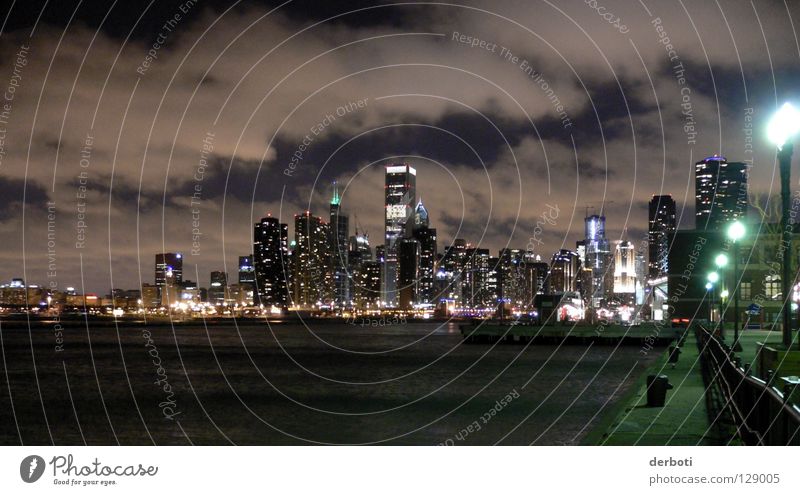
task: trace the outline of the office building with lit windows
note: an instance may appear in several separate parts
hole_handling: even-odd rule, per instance
[[[649,203],[648,232],[648,277],[654,279],[666,276],[668,271],[668,251],[676,230],[676,203],[670,195],[654,195]]]
[[[397,285],[398,279],[398,251],[400,242],[403,238],[406,224],[413,214],[413,209],[416,199],[416,170],[407,163],[396,163],[385,166],[385,236],[382,290],[385,305],[389,307],[395,307],[398,303]]]
[[[288,306],[288,271],[290,260],[288,246],[288,225],[271,216],[267,215],[254,225],[253,262],[255,289],[253,296],[254,303],[269,306],[284,308]],[[247,280],[247,268],[245,260],[244,266],[245,270],[245,280]],[[241,270],[239,283],[243,283]]]
[[[696,218],[695,229],[700,230],[719,230],[735,219],[746,216],[748,201],[748,164],[740,162],[728,162],[724,156],[714,155],[695,163],[695,210]]]
[[[330,225],[318,217],[313,216],[307,211],[295,216],[295,245],[293,253],[293,305],[299,308],[308,309],[330,307],[333,303],[333,288],[330,242]]]

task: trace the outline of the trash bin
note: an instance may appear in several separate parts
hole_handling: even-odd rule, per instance
[[[668,363],[672,365],[673,369],[674,368],[676,363],[678,362],[680,353],[681,353],[681,349],[679,347],[675,346],[670,346],[669,349],[669,354]]]
[[[647,378],[647,403],[648,407],[664,407],[666,395],[667,390],[674,388],[669,382],[667,375],[649,375]]]

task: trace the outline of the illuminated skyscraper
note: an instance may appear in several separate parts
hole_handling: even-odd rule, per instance
[[[364,261],[361,266],[354,276],[355,278],[355,304],[358,309],[363,310],[369,310],[378,309],[380,305],[381,277],[381,264],[376,261]]]
[[[336,181],[333,182],[333,194],[330,204],[330,249],[331,257],[330,266],[332,270],[331,276],[334,288],[334,303],[336,307],[341,308],[347,306],[350,302],[350,281],[348,275],[348,251],[349,217],[341,211],[340,198]]]
[[[239,256],[239,261],[238,284],[255,287],[255,270],[253,262],[253,255],[249,255],[247,256]]]
[[[412,236],[417,241],[419,245],[417,285],[415,301],[418,304],[436,304],[434,291],[436,268],[436,263],[438,255],[437,250],[437,231],[429,227],[429,214],[420,200],[415,209]]]
[[[288,225],[269,215],[254,225],[254,249],[253,260],[256,290],[254,294],[254,303],[266,306],[275,306],[281,308],[287,307],[289,290],[287,280],[287,276],[290,259],[288,249]]]
[[[294,287],[294,305],[303,308],[316,308],[331,305],[333,297],[333,285],[329,242],[330,238],[330,226],[320,218],[312,216],[310,212],[306,210],[303,214],[295,215],[295,248],[293,254],[294,267],[292,271]]]
[[[491,293],[489,288],[490,268],[489,262],[490,258],[490,254],[488,249],[478,248],[467,248],[465,254],[466,258],[462,277],[462,301],[465,308],[482,309],[495,306],[496,294]]]
[[[653,279],[666,276],[668,272],[668,253],[676,228],[676,203],[670,195],[658,195],[653,197],[649,203],[648,251],[648,276]]]
[[[613,288],[613,273],[610,268],[613,260],[609,242],[605,233],[605,217],[600,215],[591,215],[585,219],[585,226],[586,266],[592,270],[592,277],[590,290],[590,297],[584,295],[584,299],[591,302],[591,307],[598,308],[602,301],[610,296]]]
[[[159,286],[172,285],[178,285],[182,283],[182,265],[183,261],[181,253],[160,253],[155,255],[155,285]]]
[[[580,265],[578,254],[569,250],[563,249],[553,255],[549,269],[548,281],[549,285],[549,293],[554,294],[563,294],[576,291],[577,282]]]
[[[416,197],[416,170],[407,163],[387,165],[385,171],[385,258],[383,266],[384,275],[382,280],[384,301],[386,306],[393,307],[397,305],[398,258],[399,243],[403,237],[403,231],[407,221],[411,218]]]
[[[514,249],[504,248],[499,251],[497,275],[498,279],[498,295],[513,307],[519,308],[524,306],[524,292],[523,288],[524,277],[522,267],[523,259],[525,251],[521,249]]]
[[[452,244],[445,251],[443,255],[437,271],[437,276],[438,284],[437,293],[441,293],[441,297],[455,301],[459,305],[463,303],[463,281],[467,260],[467,250],[469,246],[464,239],[455,239]]]
[[[734,219],[745,216],[747,212],[748,194],[747,182],[748,170],[748,164],[739,162],[727,162],[724,156],[714,155],[695,163],[695,190],[696,230],[718,230]]]
[[[210,285],[208,291],[208,298],[210,304],[217,305],[224,305],[228,296],[227,291],[228,293],[227,274],[223,271],[212,271],[210,274]]]
[[[625,240],[620,240],[615,247],[614,278],[614,296],[625,304],[633,304],[635,301],[636,283],[636,254],[633,244]]]

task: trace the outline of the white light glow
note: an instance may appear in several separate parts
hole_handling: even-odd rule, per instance
[[[787,102],[778,110],[769,123],[767,129],[767,138],[780,149],[781,149],[788,140],[800,131],[800,112],[789,103]]]

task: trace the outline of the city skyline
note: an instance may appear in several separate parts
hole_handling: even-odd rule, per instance
[[[666,290],[667,258],[676,232],[687,233],[676,229],[675,203],[670,195],[654,195],[648,205],[648,237],[637,245],[627,239],[609,240],[606,234],[606,215],[590,214],[584,218],[584,238],[575,242],[575,249],[560,249],[547,258],[531,249],[499,249],[497,257],[468,241],[457,237],[439,253],[436,229],[431,227],[429,210],[416,197],[417,171],[405,162],[385,164],[385,243],[372,249],[366,233],[359,233],[357,220],[351,235],[349,211],[344,210],[337,180],[330,183],[329,222],[307,210],[294,215],[294,239],[290,242],[289,225],[269,214],[253,225],[253,254],[238,256],[238,284],[229,283],[227,271],[211,270],[208,288],[183,277],[183,253],[155,253],[154,284],[143,283],[140,291],[112,288],[108,296],[111,305],[138,309],[177,308],[179,304],[198,305],[272,308],[272,312],[290,309],[328,309],[339,311],[381,309],[408,311],[425,308],[439,310],[494,310],[507,304],[516,312],[534,307],[534,295],[559,295],[569,300],[568,294],[580,295],[567,304],[575,316],[619,305],[631,307],[652,307],[659,299],[647,286]],[[695,230],[714,233],[735,219],[747,220],[747,208],[742,199],[748,195],[748,167],[742,163],[728,163],[724,157],[714,155],[695,164],[695,200],[698,205]],[[4,299],[20,297],[13,290],[23,279],[16,278],[1,286],[12,290]],[[542,216],[546,223],[556,223],[558,209]],[[526,280],[531,269],[537,274],[532,286]],[[47,308],[52,298],[60,292],[54,288],[48,292]],[[67,297],[81,294],[70,288]]]

